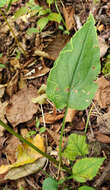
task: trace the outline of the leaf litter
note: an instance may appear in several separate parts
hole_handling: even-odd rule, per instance
[[[44,69],[39,72],[39,68],[32,65],[32,69],[29,69],[26,65],[26,73],[35,70],[35,73],[30,76],[24,76],[25,71],[21,69],[30,58],[29,57],[26,61],[23,57],[19,62],[11,58],[10,63],[11,67],[8,66],[9,71],[7,76],[7,73],[3,74],[4,69],[1,70],[2,77],[5,76],[3,80],[1,80],[1,85],[5,84],[10,86],[4,86],[3,97],[1,103],[1,107],[3,108],[5,104],[7,109],[3,111],[4,122],[8,121],[14,129],[22,131],[18,125],[21,124],[22,127],[28,128],[27,122],[34,118],[33,116],[37,114],[40,120],[40,125],[43,126],[43,121],[41,111],[37,104],[32,103],[32,98],[36,98],[37,94],[37,90],[42,84],[46,83],[47,75],[49,71],[53,64],[53,60],[56,60],[61,50],[65,45],[70,38],[70,36],[64,35],[62,31],[60,33],[57,27],[50,23],[50,25],[45,29],[49,31],[44,31],[45,35],[41,32],[39,39],[37,39],[38,35],[29,38],[25,35],[23,33],[28,25],[29,19],[27,23],[23,23],[20,19],[16,22],[16,28],[13,23],[10,19],[10,23],[14,29],[17,36],[21,35],[21,38],[25,38],[22,42],[23,45],[28,52],[30,56],[35,56],[34,59],[38,59],[43,57],[44,61]],[[101,88],[99,84],[101,99],[99,95],[95,100],[96,102],[96,107],[101,113],[102,118],[106,120],[106,126],[98,118],[98,114],[97,112],[96,126],[94,123],[95,117],[91,115],[91,126],[92,124],[96,142],[97,141],[105,143],[109,143],[109,135],[109,108],[108,110],[109,102],[109,80],[104,79],[106,80],[106,82],[100,81]],[[49,102],[43,105],[44,116],[46,124],[47,130],[44,134],[47,135],[47,140],[53,151],[58,144],[60,134],[61,122],[64,115],[62,111],[56,114],[51,112],[52,110],[52,106]],[[64,142],[70,133],[75,132],[79,133],[84,130],[84,126],[86,121],[86,117],[84,113],[78,112],[75,116],[74,113],[76,111],[69,110],[67,120],[67,127],[65,130],[65,135]],[[34,174],[31,178],[29,175],[36,171],[36,165],[40,167],[40,159],[30,164],[25,164],[19,167],[10,169],[4,179],[15,179],[28,175],[31,180],[35,182],[35,176],[37,180],[38,174]],[[1,27],[0,34],[2,38],[1,44],[0,51],[7,53],[7,57],[13,54],[15,57],[14,50],[16,45],[13,41],[12,35],[5,35],[9,30],[5,23],[5,25]],[[76,23],[74,23],[74,14],[72,15],[72,10],[71,3],[69,4],[70,8],[67,7],[68,3],[64,2],[64,4],[66,11],[71,9],[71,12],[66,12],[67,16],[65,18],[68,28],[71,32],[70,35],[73,35],[73,31],[77,28]],[[16,140],[10,140],[10,137],[4,148],[4,154],[6,150],[7,160],[14,163],[15,154],[14,147],[11,149],[13,142],[16,146]],[[80,22],[83,24],[88,16],[87,12],[82,10],[82,1],[73,2],[76,15],[80,18]],[[105,45],[105,40],[109,45],[108,36],[107,27],[109,28],[105,21],[105,27],[102,33],[100,31],[100,36],[102,36],[103,41],[101,49],[103,49],[104,55],[101,54],[102,60],[103,63],[103,57],[107,54],[108,50],[108,45]],[[29,43],[33,41],[33,38],[40,40],[38,44],[36,44],[38,49],[39,46],[40,51],[48,53],[47,57],[42,54],[36,55],[31,53],[31,48],[33,52],[33,43],[29,46],[26,45],[27,39]],[[97,6],[96,9],[97,14],[99,17],[101,6],[107,4],[102,0],[97,12]],[[23,6],[22,1],[18,1],[17,5],[12,7],[15,12],[16,7]],[[90,3],[86,2],[87,4],[83,3],[85,10],[90,8]],[[22,81],[21,81],[23,89],[22,90],[19,84],[19,73],[21,78],[22,73]],[[6,103],[7,97],[3,98],[7,95],[11,96],[8,103]],[[106,148],[101,147],[101,151],[105,151],[106,155],[108,156]],[[47,6],[44,1],[40,2],[36,1],[44,6]],[[96,18],[97,22],[103,22],[102,17],[100,17],[100,21]],[[52,172],[52,166],[50,164],[48,170]],[[49,37],[48,33],[52,30],[54,31]],[[10,81],[11,85],[9,85],[9,80],[6,79],[10,76]],[[33,21],[33,26],[36,22],[36,17]],[[29,184],[28,189],[33,189]],[[43,168],[45,160],[41,164]],[[30,127],[35,129],[35,125]],[[108,130],[106,133],[103,131],[107,129]],[[40,179],[36,182],[39,184]],[[108,7],[106,12],[108,15]],[[4,39],[6,43],[2,43]],[[81,122],[83,126],[81,130]],[[103,124],[105,128],[101,128]],[[56,174],[57,172],[55,171],[52,173]],[[12,70],[12,75],[9,74]],[[6,134],[3,131],[2,135]],[[43,176],[40,182],[42,183]],[[6,64],[7,60],[3,63]],[[30,84],[35,87],[29,86]],[[95,132],[99,129],[98,133]],[[41,186],[38,185],[40,190]],[[107,85],[103,84],[107,82]],[[102,109],[108,109],[103,111]],[[73,186],[73,180],[72,182],[72,188]],[[10,10],[11,14],[13,12]],[[25,81],[22,83],[23,79]],[[40,84],[36,86],[35,84]],[[38,165],[36,163],[39,161]],[[16,29],[19,28],[19,30]]]

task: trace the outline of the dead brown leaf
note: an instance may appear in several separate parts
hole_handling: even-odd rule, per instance
[[[109,106],[109,111],[106,113],[100,116],[97,116],[97,124],[99,127],[99,132],[106,134],[110,134],[110,108]]]
[[[101,133],[98,133],[96,136],[96,138],[99,142],[106,143],[110,144],[110,137]]]
[[[32,73],[30,72],[26,73],[24,77],[22,78],[25,79],[33,79],[46,75],[50,70],[48,67],[44,66],[43,68],[39,69],[37,68],[32,71]]]
[[[44,117],[45,121],[45,123],[50,124],[54,123],[59,120],[63,118],[64,116],[64,114],[60,113],[61,114],[49,113],[45,113]],[[41,116],[40,121],[42,123],[43,123],[43,119]]]
[[[103,77],[99,78],[98,78],[96,82],[98,85],[98,89],[96,93],[95,98],[94,98],[100,107],[103,108],[108,107],[106,106],[110,105],[110,81],[107,80]]]
[[[98,37],[99,44],[100,50],[100,58],[104,56],[106,53],[108,48],[109,48],[105,41],[102,37]]]
[[[75,115],[78,111],[73,109],[69,108],[66,116],[65,122],[72,122],[73,118],[74,120]]]
[[[56,145],[58,146],[59,145],[60,135],[60,134],[52,130],[47,128],[48,129],[46,129],[48,133],[51,137]],[[62,146],[64,146],[65,141],[66,143],[66,138],[64,136],[63,139]]]
[[[11,97],[9,105],[7,107],[6,112],[6,116],[8,120],[13,126],[14,127],[19,124],[30,120],[32,119],[34,113],[35,114],[37,111],[38,107],[39,106],[33,103],[32,102],[32,98],[36,97],[37,93],[37,89],[32,86],[28,87],[27,89],[27,87],[20,90],[14,95]]]
[[[53,58],[55,61],[58,56],[60,52],[64,47],[69,39],[69,37],[61,34],[59,33],[58,33],[55,38],[44,50],[44,51],[50,55],[52,58],[53,56]]]
[[[7,123],[7,120],[5,118],[6,110],[6,106],[7,108],[8,102],[6,101],[3,103],[0,102],[0,120],[1,120],[5,123]],[[6,130],[0,125],[0,137],[3,136],[3,132]]]
[[[10,60],[10,64],[14,67],[15,71],[16,69],[20,69],[20,65],[19,61],[16,57]]]
[[[16,163],[16,151],[15,151],[18,146],[20,143],[20,141],[18,140],[19,139],[14,136],[10,136],[12,137],[8,140],[7,139],[7,144],[8,144],[5,149],[4,152],[5,153],[9,163],[9,160],[12,165],[15,161]]]
[[[12,78],[7,85],[6,92],[10,97],[15,93],[16,93],[17,89],[18,77],[19,74],[18,69],[15,74]]]
[[[73,27],[74,29],[75,24],[74,15],[74,11],[73,7],[69,6],[67,7],[63,6],[63,12],[65,20],[66,26],[66,28],[69,32]]]

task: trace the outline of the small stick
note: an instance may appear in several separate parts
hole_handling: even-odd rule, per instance
[[[106,177],[107,177],[110,172],[110,161],[109,161],[107,166],[105,167],[104,171],[101,176],[100,176],[98,180],[97,179],[94,185],[93,185],[95,188],[101,186],[101,185]]]

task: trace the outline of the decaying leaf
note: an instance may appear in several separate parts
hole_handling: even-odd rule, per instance
[[[102,77],[97,79],[96,83],[98,84],[98,90],[97,91],[94,99],[95,99],[100,107],[103,108],[108,107],[106,106],[110,104],[110,81],[106,80],[102,75]]]
[[[74,16],[74,11],[73,7],[67,7],[63,6],[63,11],[66,25],[66,29],[69,31],[70,30],[74,27],[75,23]]]
[[[60,113],[59,114],[49,113],[45,113],[44,115],[45,123],[50,124],[54,123],[59,120],[63,118],[64,116],[64,114]],[[40,121],[42,123],[43,123],[43,119],[41,116]]]
[[[35,114],[37,111],[38,107],[39,106],[33,103],[32,102],[32,98],[36,97],[37,92],[36,88],[35,88],[32,86],[28,87],[27,89],[27,87],[20,90],[14,95],[10,98],[10,101],[8,106],[7,107],[6,112],[6,116],[8,120],[13,126],[14,127],[20,123],[22,123],[28,121],[32,119],[34,113]]]
[[[100,143],[105,143],[110,144],[110,137],[101,133],[98,133],[96,136],[97,141],[102,142]]]
[[[0,119],[5,123],[7,123],[7,120],[5,118],[6,110],[6,106],[7,108],[8,102],[6,101],[3,103],[0,102]],[[0,125],[0,136],[3,136],[3,132],[6,130]]]
[[[33,174],[37,172],[42,168],[43,168],[44,165],[46,161],[46,158],[44,157],[42,158],[41,158],[37,160],[33,163],[31,164],[27,164],[21,167],[15,168],[11,168],[13,169],[9,170],[8,174],[6,174],[6,177],[5,175],[4,180],[14,180],[27,176],[31,174]]]
[[[10,97],[15,93],[16,93],[17,89],[18,75],[19,75],[18,70],[17,70],[15,74],[10,81],[9,81],[7,85],[6,92]]]
[[[51,70],[49,68],[45,66],[46,67],[44,67],[40,69],[37,68],[32,71],[32,73],[30,72],[26,73],[24,77],[22,78],[27,79],[34,79],[45,75]]]
[[[78,111],[70,108],[69,107],[66,117],[65,122],[72,122],[73,118],[74,120],[75,115],[77,112]]]
[[[103,57],[106,53],[108,48],[109,48],[107,44],[106,44],[104,39],[102,37],[98,37],[100,50],[100,57]]]
[[[43,167],[44,164],[46,160],[44,157],[43,161],[37,159],[42,158],[42,155],[37,152],[31,148],[31,147],[26,144],[22,143],[24,144],[19,144],[15,150],[16,152],[16,162],[12,163],[14,164],[6,165],[2,165],[0,168],[0,181],[8,179],[17,179],[26,176],[35,172],[41,167]],[[40,135],[36,135],[33,139],[31,138],[28,139],[29,141],[37,147],[44,152],[45,152],[44,139]],[[38,160],[38,162],[35,161]]]
[[[108,112],[103,114],[104,115],[99,116],[101,115],[97,116],[97,124],[99,128],[99,132],[105,134],[110,134],[110,108],[109,106]]]
[[[14,136],[11,136],[11,138],[7,140],[7,145],[5,149],[4,147],[4,152],[7,158],[8,162],[10,162],[12,165],[16,160],[16,151],[15,151],[17,148],[19,144],[21,144],[18,138]]]

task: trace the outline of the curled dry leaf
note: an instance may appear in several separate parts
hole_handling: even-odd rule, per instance
[[[70,30],[74,27],[75,23],[74,16],[74,11],[73,7],[69,7],[71,6],[67,7],[63,6],[63,11],[66,25],[66,29],[69,31]]]
[[[17,179],[31,174],[34,173],[39,170],[41,166],[42,168],[45,163],[46,159],[47,158],[43,158],[43,160],[38,159],[43,157],[42,156],[42,155],[37,152],[30,147],[26,144],[22,143],[24,144],[19,144],[15,150],[16,152],[16,162],[15,162],[12,164],[6,165],[2,165],[0,168],[0,181],[2,181],[8,179]],[[33,139],[31,138],[28,139],[29,141],[37,147],[44,152],[45,152],[44,139],[40,135],[36,135]],[[35,161],[38,160],[38,162]]]
[[[77,112],[78,111],[70,108],[69,107],[66,117],[65,122],[72,122],[73,118],[74,120],[75,115]]]
[[[32,102],[32,98],[36,97],[37,93],[37,89],[32,86],[29,87],[27,89],[27,87],[20,90],[14,95],[10,98],[10,101],[8,106],[7,107],[6,112],[6,116],[8,120],[13,126],[14,127],[21,123],[26,122],[32,119],[34,113],[35,114],[37,111],[38,107],[39,106],[33,103]]]
[[[47,113],[44,115],[45,123],[50,124],[54,123],[59,120],[63,118],[64,116],[65,115],[61,113],[59,114],[51,113]],[[42,123],[43,123],[43,119],[41,116],[40,121]]]
[[[46,160],[45,156],[44,158],[41,158],[37,160],[33,163],[31,164],[27,164],[21,167],[15,168],[13,168],[10,170],[9,171],[4,178],[4,180],[16,180],[23,177],[27,176],[31,174],[33,174],[37,172],[45,165]]]
[[[46,75],[50,70],[48,67],[44,66],[44,67],[40,69],[36,68],[37,69],[32,70],[32,73],[31,71],[25,74],[26,75],[22,78],[25,79],[33,79]]]
[[[104,56],[106,53],[109,47],[108,46],[105,42],[105,41],[102,37],[98,37],[99,44],[100,50],[100,58]]]
[[[0,102],[0,120],[1,120],[5,123],[7,123],[7,120],[5,118],[6,110],[6,106],[7,108],[8,102],[6,101],[3,103]],[[0,125],[0,136],[3,136],[3,132],[6,130]]]
[[[97,116],[97,124],[99,127],[99,132],[102,133],[106,134],[110,134],[110,108],[109,106],[109,111],[101,116]]]
[[[10,136],[12,137],[8,140],[7,141],[7,145],[5,149],[4,148],[4,152],[7,158],[8,162],[12,163],[11,164],[15,162],[16,160],[16,152],[15,151],[20,143],[20,142],[17,137],[14,136]]]
[[[96,82],[98,85],[98,89],[95,96],[95,99],[98,104],[101,108],[103,108],[108,107],[106,106],[110,104],[110,81],[107,80],[103,77],[100,78],[98,78]]]
[[[12,78],[7,85],[6,91],[7,93],[10,97],[15,93],[16,93],[17,89],[18,78],[19,72],[18,74],[18,69],[15,74]]]
[[[101,133],[98,133],[96,136],[97,141],[102,142],[100,143],[105,143],[110,144],[110,137]]]

